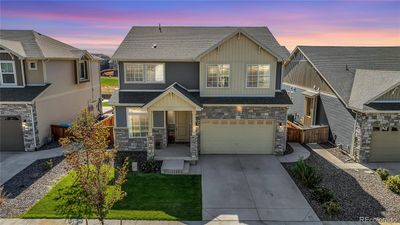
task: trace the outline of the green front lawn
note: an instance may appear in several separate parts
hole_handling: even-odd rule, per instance
[[[118,77],[101,77],[101,86],[112,86],[117,87],[118,85]]]
[[[108,216],[109,219],[123,219],[146,220],[202,220],[201,187],[201,178],[199,175],[181,176],[153,174],[138,174],[140,175],[129,174],[128,179],[123,188],[127,195],[124,199],[116,204],[110,212]],[[71,186],[73,179],[71,174],[64,178],[42,199],[29,210],[26,214],[22,215],[23,218],[63,218],[65,217],[56,210],[59,204],[56,200],[59,196],[58,192],[63,188]]]

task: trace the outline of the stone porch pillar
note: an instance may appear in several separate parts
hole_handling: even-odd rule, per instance
[[[192,112],[192,133],[190,139],[190,149],[191,157],[194,158],[198,158],[199,137],[198,130],[196,124],[196,112],[194,109]]]
[[[147,159],[149,159],[153,158],[155,154],[154,149],[155,151],[155,145],[154,136],[150,135],[148,136],[147,137]]]

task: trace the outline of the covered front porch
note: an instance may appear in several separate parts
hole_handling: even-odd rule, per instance
[[[148,158],[153,158],[157,160],[178,159],[188,161],[194,161],[198,160],[199,133],[198,128],[198,112],[202,109],[182,93],[182,91],[172,86],[159,96],[144,106],[143,109],[147,110],[148,118],[147,154]]]

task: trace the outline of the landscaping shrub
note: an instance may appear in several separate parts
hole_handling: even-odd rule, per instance
[[[298,160],[290,169],[296,179],[297,179],[304,185],[308,188],[313,188],[318,185],[321,181],[321,177],[320,176],[315,169],[304,162],[304,160]]]
[[[312,191],[311,196],[313,199],[321,203],[324,203],[332,200],[333,198],[333,196],[330,190],[327,188],[323,186],[319,186],[319,187]]]
[[[340,208],[339,204],[335,201],[334,200],[330,200],[330,201],[324,203],[323,206],[324,211],[327,215],[331,216],[338,215],[340,212]]]
[[[388,189],[397,194],[400,195],[400,175],[395,175],[397,176],[389,176],[386,181],[385,183]]]
[[[53,168],[54,166],[53,160],[51,159],[50,159],[46,161],[41,164],[42,169],[45,171],[47,171]]]
[[[143,162],[140,166],[140,171],[144,173],[151,173],[158,172],[160,170],[160,166],[158,162],[156,160],[152,159],[148,159],[147,161]]]
[[[381,179],[385,181],[389,177],[389,173],[387,169],[382,168],[378,168],[376,171],[376,172],[380,177]]]

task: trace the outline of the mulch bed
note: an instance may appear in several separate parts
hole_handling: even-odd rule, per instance
[[[366,217],[379,219],[388,222],[400,222],[400,196],[388,190],[377,174],[373,173],[366,173],[365,171],[349,170],[344,170],[338,169],[317,154],[310,150],[311,154],[309,158],[304,161],[314,167],[321,175],[323,179],[321,184],[331,190],[334,197],[341,207],[341,211],[339,215],[331,217],[325,214],[321,204],[311,198],[311,194],[310,190],[300,184],[293,176],[289,168],[294,163],[284,163],[283,165],[295,182],[309,203],[321,220],[354,221],[359,221],[361,217]]]
[[[0,205],[0,218],[9,217],[14,217],[23,213],[32,206],[46,194],[63,176],[67,174],[68,170],[65,162],[62,156],[46,159],[42,159],[36,161],[19,173],[5,183],[0,188],[2,190],[8,195],[8,199],[4,203]],[[45,161],[52,160],[53,164],[53,168],[46,168]]]

